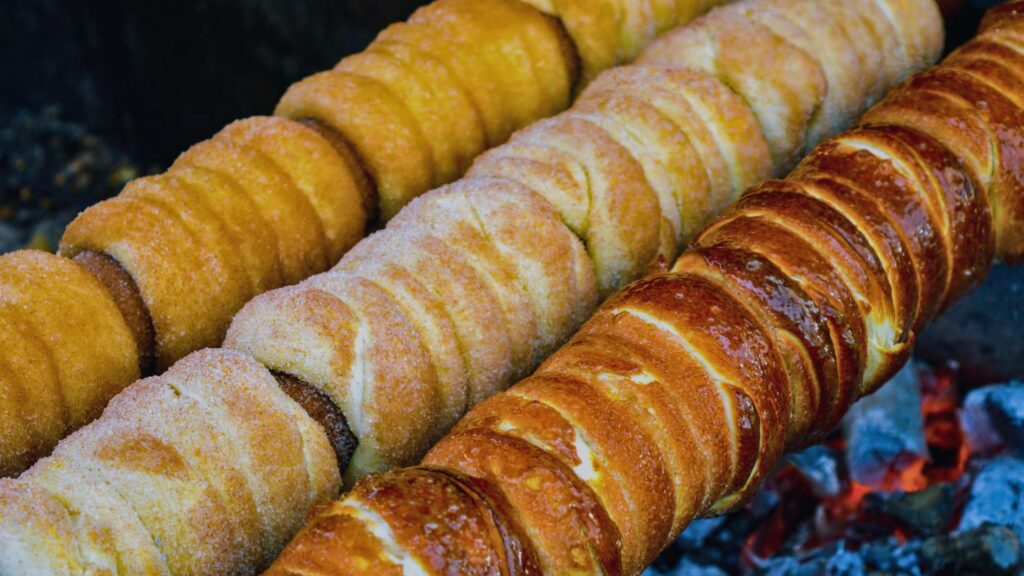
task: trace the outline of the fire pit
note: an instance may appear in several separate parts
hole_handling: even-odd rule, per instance
[[[1024,568],[1024,382],[1009,382],[970,389],[961,383],[959,365],[952,361],[937,367],[914,361],[875,394],[856,405],[836,432],[826,442],[790,456],[745,509],[732,515],[696,521],[644,575],[722,576],[732,574],[796,575],[841,574],[846,575],[1021,574]]]

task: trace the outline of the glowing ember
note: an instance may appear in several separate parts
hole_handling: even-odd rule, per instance
[[[965,408],[954,364],[933,370],[918,366],[886,386],[903,386],[903,390],[880,391],[874,405],[860,411],[861,422],[848,422],[823,444],[791,457],[773,476],[746,511],[722,518],[699,521],[656,565],[651,574],[696,574],[722,576],[729,574],[860,574],[878,572],[917,574],[973,573],[1012,574],[1024,563],[1024,479],[1001,479],[1003,469],[1024,470],[1024,461],[1011,453],[1024,450],[1015,440],[1021,431],[1015,428],[1006,436],[1009,424],[1020,427],[1023,413],[1024,385],[1010,384],[977,392],[986,398],[974,400]],[[991,405],[995,420],[988,422],[980,412]],[[905,417],[915,407],[920,407],[919,420]],[[859,466],[858,477],[869,481],[854,481],[853,467]],[[966,571],[948,569],[966,562]],[[1001,495],[993,506],[992,489]]]

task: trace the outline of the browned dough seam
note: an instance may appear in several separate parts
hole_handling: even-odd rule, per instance
[[[367,223],[377,222],[379,213],[379,200],[377,192],[377,185],[355,148],[339,131],[316,119],[310,118],[304,118],[296,121],[313,130],[327,141],[350,169],[354,179],[359,180],[357,188],[361,191],[362,203]]]
[[[97,278],[109,291],[130,330],[137,345],[140,369],[145,375],[153,369],[155,345],[155,332],[150,315],[135,282],[117,261],[107,254],[86,250],[72,258]],[[306,413],[324,429],[338,460],[339,470],[344,471],[352,457],[358,442],[340,409],[325,393],[301,379],[283,373],[273,372],[280,388],[304,409]]]
[[[347,467],[358,444],[358,440],[352,432],[343,413],[327,394],[311,384],[299,378],[288,374],[272,371],[279,386],[288,396],[302,407],[310,417],[318,423],[324,430],[337,458],[339,470],[343,472]]]
[[[151,316],[136,283],[127,271],[112,257],[106,254],[85,249],[72,259],[79,264],[99,280],[108,290],[127,325],[136,343],[140,372],[145,375],[152,371],[155,359],[155,330]]]

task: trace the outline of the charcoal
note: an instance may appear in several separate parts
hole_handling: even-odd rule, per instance
[[[915,535],[923,537],[936,535],[945,532],[951,521],[955,507],[953,485],[941,482],[918,492],[869,493],[865,498],[865,505],[869,512],[889,517],[908,529]]]
[[[972,391],[966,397],[962,414],[963,426],[972,450],[979,452],[989,452],[1004,446],[1018,455],[1024,455],[1024,382],[1015,381],[1009,383],[990,386]]]
[[[909,463],[928,456],[923,421],[921,417],[921,394],[916,371],[911,361],[876,392],[855,404],[844,419],[842,425],[847,444],[846,458],[850,476],[856,482],[875,488],[885,488],[884,484],[891,473],[899,470]]]
[[[782,501],[782,494],[786,492],[785,487],[781,488],[775,485],[775,479],[774,479],[761,489],[746,506],[746,513],[755,521],[761,521],[774,511]]]
[[[924,574],[970,574],[999,576],[1004,575],[1019,574],[1024,565],[1022,561],[1021,540],[1015,532],[1005,526],[986,524],[970,530],[949,535],[935,536],[922,542],[917,552]]]
[[[677,564],[670,568],[660,568],[656,566],[652,566],[643,572],[642,576],[728,576],[728,574],[717,567],[713,566],[704,566],[690,561],[684,558]]]
[[[864,560],[862,556],[855,552],[847,550],[840,544],[826,563],[824,573],[829,576],[858,576],[866,573],[866,568]]]
[[[794,467],[798,469],[810,485],[813,492],[819,498],[833,498],[839,496],[844,489],[844,483],[840,477],[841,457],[837,451],[821,445],[816,445],[798,453],[789,456],[788,460]]]
[[[965,531],[987,524],[1003,525],[1012,529],[1024,542],[1024,460],[1010,456],[1002,456],[987,463],[978,474],[970,488],[958,530]]]
[[[871,574],[897,574],[911,576],[922,576],[919,557],[916,552],[920,545],[920,540],[914,540],[907,544],[903,544],[895,536],[891,536],[886,539],[868,543],[861,547],[858,552],[863,559]]]
[[[915,353],[917,357],[935,365],[956,361],[960,368],[958,375],[965,384],[972,386],[1003,382],[1024,374],[1024,338],[1020,338],[1020,328],[1024,323],[1024,267],[1002,264],[993,266],[985,281],[978,288],[956,303],[926,327],[916,340]]]
[[[867,566],[862,555],[855,551],[847,550],[843,542],[838,542],[827,546],[819,548],[807,553],[792,555],[784,555],[765,560],[754,572],[761,576],[863,576],[867,574]]]
[[[717,567],[738,565],[739,552],[743,544],[744,533],[738,535],[729,529],[729,520],[743,520],[749,518],[746,513],[697,520],[691,523],[671,546],[662,552],[652,565],[651,570],[646,576],[661,574],[682,574],[687,572],[679,572],[681,564],[690,567],[697,566]]]
[[[755,573],[761,576],[769,576],[798,575],[806,568],[799,560],[791,556],[784,556],[770,559],[762,566]]]
[[[696,520],[689,525],[678,538],[677,543],[681,546],[688,549],[694,549],[702,547],[709,536],[722,527],[726,520],[726,516],[718,516],[718,517]]]

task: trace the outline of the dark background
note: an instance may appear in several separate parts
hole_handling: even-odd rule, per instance
[[[0,129],[20,111],[34,112],[50,105],[58,105],[61,118],[103,138],[139,164],[166,166],[186,147],[209,136],[232,119],[269,112],[290,82],[331,66],[344,55],[362,49],[386,24],[403,19],[424,0],[143,0],[5,0],[0,3]],[[955,45],[972,34],[982,7],[994,0],[970,0],[951,22],[950,45]]]
[[[137,163],[166,165],[190,144],[205,138],[233,119],[255,114],[267,114],[290,83],[317,70],[329,68],[344,55],[362,49],[386,24],[406,18],[421,0],[188,0],[5,0],[0,3],[0,126],[7,124],[16,112],[59,104],[64,119],[80,124],[125,150]]]

